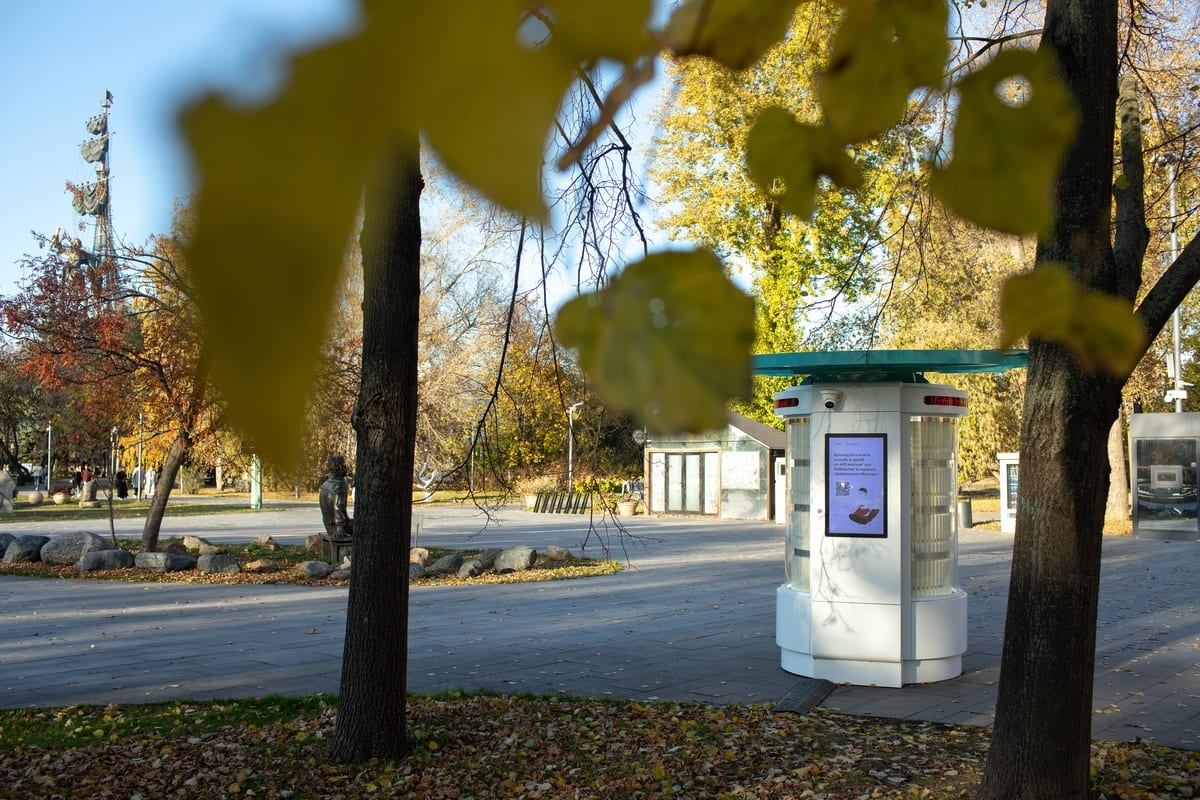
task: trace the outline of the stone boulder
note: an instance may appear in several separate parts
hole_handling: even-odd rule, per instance
[[[559,562],[569,560],[572,556],[570,550],[554,545],[549,545],[545,550],[544,555],[549,560]]]
[[[182,543],[185,548],[190,551],[193,550],[201,551],[205,545],[211,546],[211,542],[202,537],[191,535],[187,535],[183,537]]]
[[[494,565],[497,572],[502,574],[527,570],[536,562],[537,553],[534,548],[527,546],[517,546],[504,550],[497,558]]]
[[[323,550],[322,545],[322,538],[320,534],[309,534],[305,540],[305,551],[316,554],[322,554]]]
[[[428,573],[425,567],[421,564],[414,561],[410,561],[409,566],[409,575],[410,579],[418,579],[426,577]]]
[[[302,573],[308,577],[315,578],[324,578],[333,572],[333,566],[324,561],[309,560],[298,565],[297,569]]]
[[[269,573],[279,571],[279,563],[270,559],[258,559],[245,564],[245,571],[255,573]]]
[[[160,551],[177,555],[189,555],[188,548],[181,542],[172,542],[162,546]]]
[[[159,572],[184,571],[194,569],[197,563],[197,559],[191,555],[168,552],[139,552],[135,558],[135,566],[139,568]]]
[[[75,569],[81,571],[96,571],[132,568],[135,563],[134,557],[129,551],[121,549],[103,549],[86,552],[74,565]]]
[[[428,575],[441,575],[456,572],[462,564],[464,560],[462,554],[454,553],[439,559],[431,565],[426,567]]]
[[[330,576],[332,579],[342,581],[349,581],[351,574],[351,565],[349,561],[346,561],[339,567],[332,572]]]
[[[79,561],[85,554],[92,551],[108,549],[109,545],[104,538],[94,533],[83,531],[77,531],[53,535],[43,546],[40,552],[41,561],[48,563],[60,565],[72,565]]]
[[[410,563],[417,563],[423,566],[423,567],[429,564],[430,554],[427,548],[419,547],[412,547],[409,556]]]
[[[459,577],[465,578],[476,577],[493,568],[497,559],[503,551],[497,548],[484,550],[478,557],[466,561],[460,566],[457,573]]]
[[[0,533],[0,554],[1,556],[15,538],[13,534],[8,533]]]
[[[235,556],[229,554],[213,553],[204,553],[197,558],[197,569],[203,574],[240,574],[241,568]]]
[[[30,563],[40,561],[40,550],[49,540],[48,536],[28,534],[14,536],[5,550],[3,562],[7,564],[20,563]]]
[[[270,534],[263,534],[256,538],[255,544],[264,549],[269,551],[273,551],[277,550],[279,546]]]
[[[481,575],[484,571],[479,558],[464,560],[457,570],[457,576],[460,578],[472,578]]]

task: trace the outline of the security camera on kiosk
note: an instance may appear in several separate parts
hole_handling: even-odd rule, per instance
[[[837,390],[820,390],[820,398],[825,408],[831,410],[838,406],[842,399],[843,393]]]

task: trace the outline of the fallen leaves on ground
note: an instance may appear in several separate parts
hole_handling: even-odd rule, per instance
[[[338,798],[404,797],[425,800],[452,798],[669,798],[743,800],[898,798],[928,799],[969,797],[979,780],[988,743],[988,729],[846,716],[818,709],[804,715],[774,711],[770,705],[734,706],[451,693],[434,697],[410,697],[408,708],[409,758],[345,766],[329,762],[336,710],[330,698],[284,698],[126,707],[46,709],[0,712],[0,797],[175,798]],[[1200,754],[1141,743],[1095,743],[1092,764],[1097,793],[1106,798],[1192,797],[1200,788]]]
[[[307,559],[298,555],[304,548],[285,546],[274,552],[253,554],[235,553],[244,567],[248,561],[261,558],[279,560],[279,570],[265,572],[240,572],[232,575],[217,573],[204,574],[194,570],[164,572],[135,568],[82,572],[69,565],[59,565],[37,562],[6,564],[0,565],[0,575],[81,580],[115,580],[162,583],[214,584],[262,584],[318,586],[347,586],[348,580],[331,575],[318,578],[309,576],[295,568],[301,561]],[[454,574],[428,576],[410,580],[410,587],[533,582],[591,577],[613,574],[622,571],[622,565],[617,561],[575,557],[562,561],[551,561],[540,555],[534,565],[527,570],[503,574],[491,572],[472,578],[461,578]],[[461,551],[468,560],[479,555],[479,551]]]

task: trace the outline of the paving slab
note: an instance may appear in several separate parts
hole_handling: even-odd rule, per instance
[[[784,708],[819,705],[847,713],[979,725],[993,722],[1009,577],[1011,536],[972,528],[961,535],[960,584],[968,592],[968,649],[960,678],[897,689],[824,684],[783,671],[775,641],[775,590],[783,578],[783,529],[770,523],[638,517],[622,521],[627,531],[585,516],[529,513],[509,507],[490,519],[469,506],[422,507],[421,545],[444,547],[560,546],[592,556],[607,554],[628,563],[624,572],[604,578],[527,584],[415,587],[410,599],[408,687],[418,694],[456,689],[731,703],[780,703]],[[5,608],[0,637],[0,708],[120,703],[338,691],[347,602],[345,587],[133,583],[0,577],[0,600]],[[1200,543],[1106,537],[1098,626],[1093,736],[1102,740],[1149,739],[1172,747],[1200,750],[1200,596],[1195,577],[1200,570]],[[320,526],[316,504],[290,504],[257,512],[166,519],[163,536],[192,534],[219,541],[247,541],[267,532],[283,543],[300,543]],[[73,522],[2,526],[7,532],[46,533],[80,528]],[[140,520],[117,520],[118,536],[140,536]]]

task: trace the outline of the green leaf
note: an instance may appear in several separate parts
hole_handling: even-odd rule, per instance
[[[931,189],[941,200],[966,219],[997,230],[1022,235],[1044,232],[1052,222],[1054,211],[1054,186],[1061,159],[1077,128],[1078,113],[1068,91],[1055,75],[1051,54],[1042,51],[1010,50],[1001,53],[983,69],[963,79],[958,85],[961,101],[955,130],[953,159],[947,168],[935,171],[931,177]],[[1016,107],[997,96],[1009,78],[1024,78],[1028,83],[1029,98]]]
[[[707,56],[733,69],[744,69],[752,65],[772,46],[781,40],[787,31],[800,0],[688,0],[674,11],[664,31],[664,47],[678,56]]]
[[[1001,297],[1002,348],[1009,348],[1020,338],[1027,335],[1061,343],[1073,351],[1085,369],[1103,368],[1118,376],[1126,376],[1131,372],[1145,349],[1148,334],[1127,300],[1081,287],[1060,264],[1045,264],[1030,272],[1010,278],[1004,285]]]
[[[862,180],[859,171],[850,156],[830,137],[828,129],[803,124],[784,108],[773,106],[760,112],[746,140],[746,160],[749,174],[761,191],[777,200],[783,209],[803,219],[810,218],[814,211],[817,182],[822,175],[827,175],[840,185],[849,188],[856,188]]]
[[[909,95],[920,86],[940,84],[949,50],[945,33],[949,9],[943,0],[849,0],[846,4],[846,14],[834,40],[831,61],[817,84],[829,127],[847,142],[864,140],[878,135],[897,124],[903,116]]]
[[[708,251],[657,253],[624,269],[604,290],[572,299],[559,310],[555,327],[561,343],[578,351],[580,364],[594,382],[595,390],[605,403],[638,418],[648,429],[658,432],[703,431],[724,428],[727,401],[748,395],[751,387],[749,356],[754,334],[754,302],[729,281],[718,258]]]

